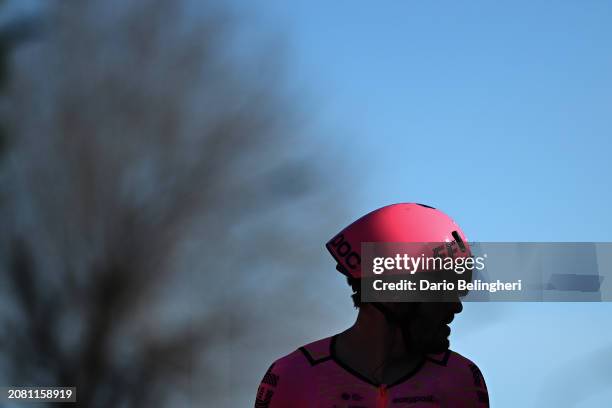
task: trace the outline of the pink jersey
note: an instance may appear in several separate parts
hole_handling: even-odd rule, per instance
[[[336,335],[304,346],[273,363],[264,376],[257,392],[255,408],[350,408],[451,407],[455,408],[468,407],[488,407],[488,394],[484,379],[478,367],[468,359],[450,350],[444,353],[428,356],[421,365],[392,384],[375,384],[345,365],[334,356]]]

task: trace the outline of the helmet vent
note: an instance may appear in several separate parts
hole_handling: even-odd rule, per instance
[[[466,252],[466,247],[463,241],[459,235],[457,231],[452,231],[452,235],[459,247],[462,252]]]
[[[434,207],[419,203],[415,203],[418,205],[426,208],[435,209]]]

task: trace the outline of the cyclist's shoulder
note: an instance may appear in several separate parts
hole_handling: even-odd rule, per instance
[[[444,372],[445,371],[470,373],[473,375],[478,375],[482,377],[480,369],[475,362],[461,354],[450,349],[442,353],[434,354],[430,354],[427,356],[427,360],[433,368],[438,368],[442,367]]]
[[[470,359],[455,351],[449,350],[450,354],[449,359],[451,366],[459,368],[466,368],[473,372],[480,373],[480,369],[476,363]]]
[[[297,352],[300,352],[310,365],[311,366],[316,366],[319,364],[332,359],[331,346],[333,341],[335,337],[327,337],[310,343],[298,348]]]
[[[274,361],[265,373],[258,391],[258,398],[263,401],[274,396],[274,401],[284,406],[289,405],[296,406],[294,403],[302,398],[307,399],[310,394],[314,392],[316,379],[319,375],[318,367],[320,362],[325,361],[326,356],[325,349],[329,350],[330,338],[327,338],[312,342],[298,348],[284,356]]]
[[[439,378],[451,379],[456,383],[461,383],[486,389],[484,377],[478,366],[470,359],[457,352],[450,350],[443,353],[428,355],[427,359],[430,364],[430,370],[434,370]]]
[[[435,363],[440,366],[456,368],[457,367],[462,367],[477,366],[472,360],[457,352],[449,349],[443,352],[434,354],[427,354],[427,360],[431,362]]]
[[[453,406],[488,407],[488,393],[486,384],[484,378],[477,365],[470,359],[457,352],[448,349],[446,352],[427,356],[428,364],[423,368],[421,380],[433,380],[437,385],[439,399],[448,402],[453,401]]]
[[[276,360],[272,365],[278,371],[288,371],[294,369],[304,369],[318,365],[320,363],[331,359],[330,346],[332,338],[328,337],[304,345],[298,348],[286,355]]]

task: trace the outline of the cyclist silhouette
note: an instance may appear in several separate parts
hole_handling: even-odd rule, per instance
[[[464,250],[468,241],[456,223],[446,215],[433,207],[412,203],[401,203],[380,208],[360,218],[331,239],[326,246],[337,263],[336,269],[347,276],[347,280],[353,291],[353,302],[358,311],[357,319],[353,326],[341,333],[306,345],[273,363],[265,374],[257,391],[255,408],[306,407],[366,408],[401,407],[489,407],[487,388],[481,371],[472,361],[449,349],[449,324],[462,309],[460,298],[449,302],[361,302],[361,242],[457,242]]]

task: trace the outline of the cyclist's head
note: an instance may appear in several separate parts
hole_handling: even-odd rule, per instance
[[[471,252],[466,236],[455,222],[441,211],[426,205],[414,203],[400,203],[382,207],[367,214],[352,223],[337,234],[327,242],[326,247],[337,263],[336,269],[347,276],[349,285],[353,288],[354,295],[353,299],[356,307],[360,306],[359,293],[359,283],[362,276],[361,262],[362,256],[362,243],[412,243],[416,245],[408,247],[408,251],[416,251],[411,256],[417,258],[422,255],[422,243],[446,243],[460,247],[463,254],[469,256]]]
[[[393,316],[395,325],[402,328],[405,342],[410,343],[410,347],[425,353],[436,353],[444,351],[449,348],[449,340],[450,328],[448,324],[454,319],[454,315],[460,313],[464,309],[458,298],[456,302],[383,302],[377,305],[386,317]],[[364,308],[370,308],[377,314],[376,308],[373,304],[362,302],[360,296],[360,281],[354,278],[346,278],[353,291],[352,298],[354,306],[359,309]]]
[[[444,213],[432,207],[414,203],[400,203],[380,208],[360,218],[345,228],[327,243],[326,247],[337,262],[336,269],[347,276],[347,281],[353,290],[352,299],[356,308],[373,307],[379,310],[390,323],[401,328],[406,342],[412,347],[431,353],[448,349],[449,324],[455,314],[461,312],[462,307],[458,298],[453,302],[412,302],[408,303],[392,302],[363,303],[361,299],[361,243],[457,243],[466,254],[471,254],[467,239],[457,224]]]

